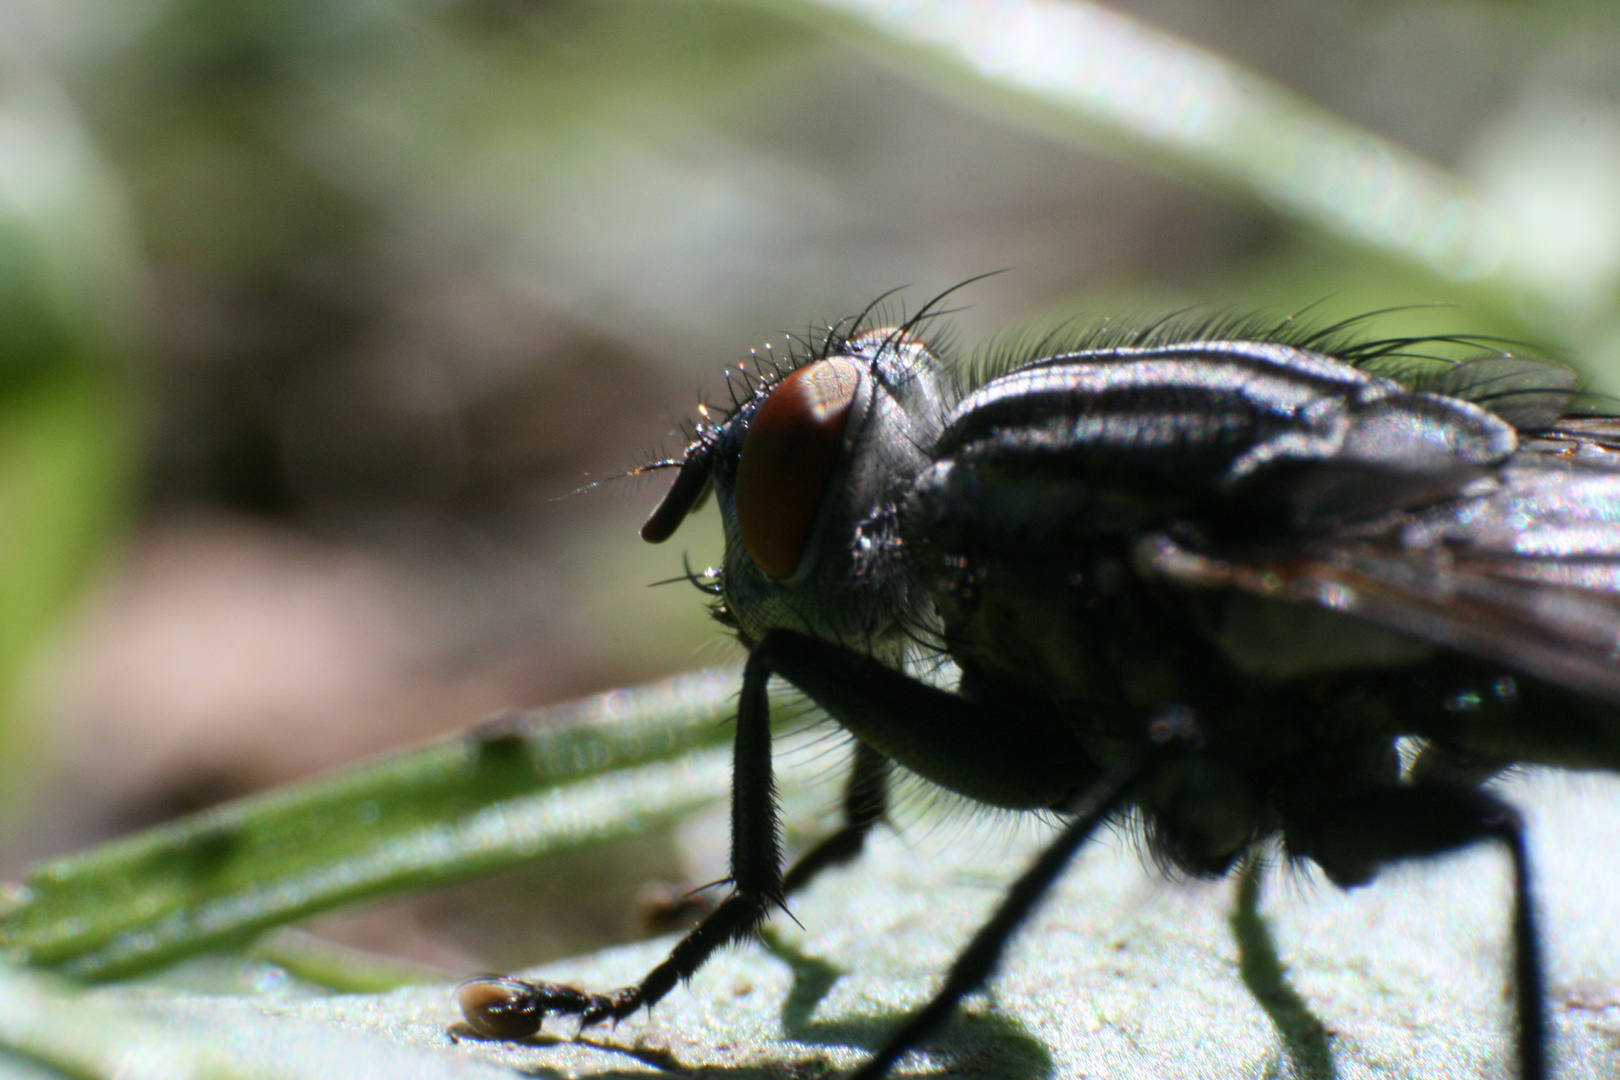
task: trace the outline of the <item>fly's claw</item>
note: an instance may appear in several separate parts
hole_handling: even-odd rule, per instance
[[[610,1019],[617,1021],[634,1012],[641,1002],[640,990],[632,987],[606,994],[585,992],[562,984],[534,983],[507,976],[481,976],[464,981],[457,989],[457,1002],[467,1023],[480,1035],[491,1039],[508,1040],[523,1039],[538,1033],[546,1016],[553,1014],[579,1016],[581,1029]]]
[[[628,987],[606,994],[589,994],[592,1003],[581,1015],[581,1028],[588,1027],[609,1020],[615,1023],[630,1016],[643,1004],[643,996],[639,987]]]

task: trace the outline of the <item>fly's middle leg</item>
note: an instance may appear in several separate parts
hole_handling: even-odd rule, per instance
[[[805,853],[784,875],[782,886],[784,895],[791,896],[806,886],[824,870],[850,862],[862,852],[867,835],[886,815],[890,763],[883,755],[856,741],[853,755],[851,775],[845,790],[843,806],[844,824]]]

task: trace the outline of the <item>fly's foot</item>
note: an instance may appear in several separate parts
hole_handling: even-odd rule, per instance
[[[643,996],[638,987],[628,987],[605,994],[586,992],[562,984],[534,983],[508,976],[481,976],[464,981],[457,989],[457,1001],[467,1023],[480,1035],[491,1039],[513,1040],[526,1038],[540,1032],[545,1017],[552,1014],[579,1016],[581,1028],[627,1017],[641,1005]]]

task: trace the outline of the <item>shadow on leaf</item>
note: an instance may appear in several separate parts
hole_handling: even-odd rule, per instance
[[[760,937],[767,949],[791,968],[795,979],[781,1007],[783,1037],[800,1043],[876,1050],[907,1015],[897,1012],[827,1021],[812,1020],[813,1013],[844,972],[826,962],[796,950],[767,929]],[[947,1072],[953,1076],[983,1076],[1006,1080],[1044,1080],[1053,1073],[1052,1054],[1018,1022],[1000,1015],[960,1014],[928,1043],[929,1056],[950,1062]]]

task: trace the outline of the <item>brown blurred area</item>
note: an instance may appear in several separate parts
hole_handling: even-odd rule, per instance
[[[964,292],[955,337],[964,344],[1073,310],[1161,309],[1193,302],[1286,308],[1329,295],[1374,295],[1352,262],[1247,204],[1097,153],[1082,153],[920,89],[859,50],[757,7],[550,0],[334,0],[328,4],[132,0],[114,15],[91,3],[18,3],[0,12],[17,76],[48,86],[119,199],[141,297],[127,357],[137,489],[127,517],[30,678],[42,748],[0,842],[0,873],[231,798],[460,728],[498,710],[535,706],[732,658],[689,587],[648,585],[716,558],[716,525],[706,516],[663,548],[644,548],[634,534],[663,480],[619,481],[572,496],[574,489],[680,448],[679,425],[703,394],[724,401],[723,369],[769,338],[854,312],[882,290],[908,285],[895,310],[980,272],[1011,269]],[[1502,4],[1154,0],[1117,6],[1217,49],[1437,161],[1460,167],[1553,51]],[[657,836],[592,860],[320,922],[321,932],[460,970],[526,962],[608,941],[628,930],[605,916],[559,935],[582,889],[622,907],[645,879],[689,875],[679,843]],[[531,919],[528,937],[491,930]]]

